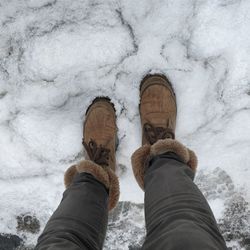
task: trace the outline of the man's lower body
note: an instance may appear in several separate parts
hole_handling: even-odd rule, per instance
[[[225,243],[218,229],[212,212],[202,194],[193,182],[194,172],[185,164],[184,164],[176,154],[170,152],[153,157],[150,161],[147,169],[145,173],[144,183],[145,189],[145,214],[147,234],[143,249],[191,249],[212,249],[210,250],[226,249]],[[40,237],[36,248],[41,250],[50,249],[58,250],[61,249],[76,250],[83,249],[101,249],[103,244],[107,227],[108,211],[108,191],[105,186],[94,178],[91,174],[85,173],[81,173],[76,175],[71,186],[65,192],[61,203],[49,221],[43,233]]]
[[[181,160],[175,153],[169,153],[156,156],[150,160],[150,164],[145,174],[145,214],[147,234],[143,249],[164,249],[173,250],[182,249],[184,250],[207,249],[211,250],[226,249],[224,240],[219,231],[213,214],[206,200],[198,188],[193,182],[194,172],[185,164]]]
[[[69,188],[67,188],[63,195],[63,198],[59,206],[48,222],[42,234],[39,238],[38,243],[35,249],[44,250],[60,250],[101,249],[104,241],[107,227],[108,217],[108,202],[109,196],[108,191],[104,185],[96,179],[93,175],[84,172],[78,174],[74,177],[73,181]]]
[[[175,249],[226,249],[225,243],[219,231],[212,212],[202,194],[193,182],[197,164],[197,159],[194,152],[175,140],[176,111],[177,111],[175,95],[171,85],[165,76],[158,75],[144,77],[140,89],[140,111],[142,130],[142,146],[134,152],[131,159],[135,179],[145,193],[145,213],[147,236],[142,249],[166,249],[170,250]],[[116,147],[116,120],[114,108],[107,98],[99,98],[88,108],[84,125],[83,142],[87,155],[87,159],[71,167],[66,171],[64,180],[66,188],[60,205],[48,222],[42,234],[39,238],[36,250],[59,250],[102,249],[107,228],[108,212],[115,207],[119,199],[119,180],[115,173],[116,169],[115,151]]]

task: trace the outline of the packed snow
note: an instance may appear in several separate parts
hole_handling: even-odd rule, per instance
[[[233,202],[230,196],[239,194],[246,202],[250,202],[250,132],[250,1],[246,0],[157,0],[153,1],[115,0],[1,0],[0,5],[0,181],[0,233],[8,233],[20,235],[25,238],[27,244],[35,244],[38,234],[18,232],[16,217],[21,214],[33,214],[40,220],[42,230],[46,222],[61,200],[63,189],[63,175],[66,168],[83,158],[82,141],[82,125],[86,108],[96,96],[109,96],[116,107],[119,143],[117,154],[117,172],[120,179],[121,191],[121,201],[143,203],[143,193],[136,183],[131,169],[130,156],[141,144],[141,132],[138,108],[140,80],[148,73],[163,73],[169,78],[176,92],[178,108],[178,114],[176,134],[178,140],[195,151],[199,158],[198,176],[212,176],[209,180],[209,187],[217,189],[218,196],[205,194],[218,220],[226,217],[227,206]],[[216,183],[221,179],[215,174],[218,169],[228,176],[234,191],[224,194]],[[204,186],[207,178],[198,178],[197,184],[204,191],[209,190]],[[247,219],[250,225],[250,212]]]

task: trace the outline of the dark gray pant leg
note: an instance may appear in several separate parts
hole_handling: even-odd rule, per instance
[[[48,222],[42,234],[39,238],[35,250],[75,250],[86,249],[90,250],[95,249],[102,249],[107,227],[108,211],[108,192],[103,184],[96,180],[92,175],[85,173],[81,173],[76,176],[72,184],[64,193],[61,203]]]
[[[213,214],[206,200],[198,188],[193,182],[194,174],[192,170],[185,164],[181,162],[177,155],[173,153],[168,153],[154,157],[150,162],[146,171],[144,180],[145,184],[145,213],[147,234],[143,249],[147,249],[158,250],[162,249],[173,250],[210,250],[227,249],[224,240],[219,231]]]

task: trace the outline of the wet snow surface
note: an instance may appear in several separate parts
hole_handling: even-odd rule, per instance
[[[196,182],[205,194],[214,212],[229,246],[238,245],[234,249],[240,249],[239,243],[246,246],[249,242],[250,160],[250,21],[250,2],[246,0],[174,0],[136,1],[132,0],[116,1],[74,0],[0,0],[0,181],[0,233],[19,235],[28,246],[35,243],[39,233],[20,229],[18,220],[24,215],[34,216],[38,219],[41,231],[49,217],[60,201],[63,190],[63,173],[68,166],[82,158],[81,133],[85,111],[92,99],[99,95],[109,96],[115,104],[119,129],[118,166],[118,173],[121,183],[121,200],[137,203],[143,203],[143,194],[135,182],[131,169],[130,155],[140,144],[140,129],[138,107],[138,89],[141,78],[149,72],[160,72],[166,74],[171,81],[176,92],[178,105],[177,138],[196,152],[199,158],[199,165]],[[134,249],[143,242],[144,233],[143,206],[122,202],[118,215],[113,217],[108,235],[107,249]]]

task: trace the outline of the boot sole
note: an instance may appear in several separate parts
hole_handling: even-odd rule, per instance
[[[114,104],[112,103],[110,98],[108,97],[96,97],[88,107],[85,113],[85,121],[86,119],[88,115],[88,113],[93,106],[95,104],[101,101],[104,101],[108,103],[112,108],[114,112],[115,118],[115,120],[117,120],[116,111]],[[116,151],[119,145],[119,139],[116,131],[115,144],[115,149]],[[83,126],[85,127],[85,122],[84,122]],[[116,129],[117,131],[117,127],[116,125]]]

